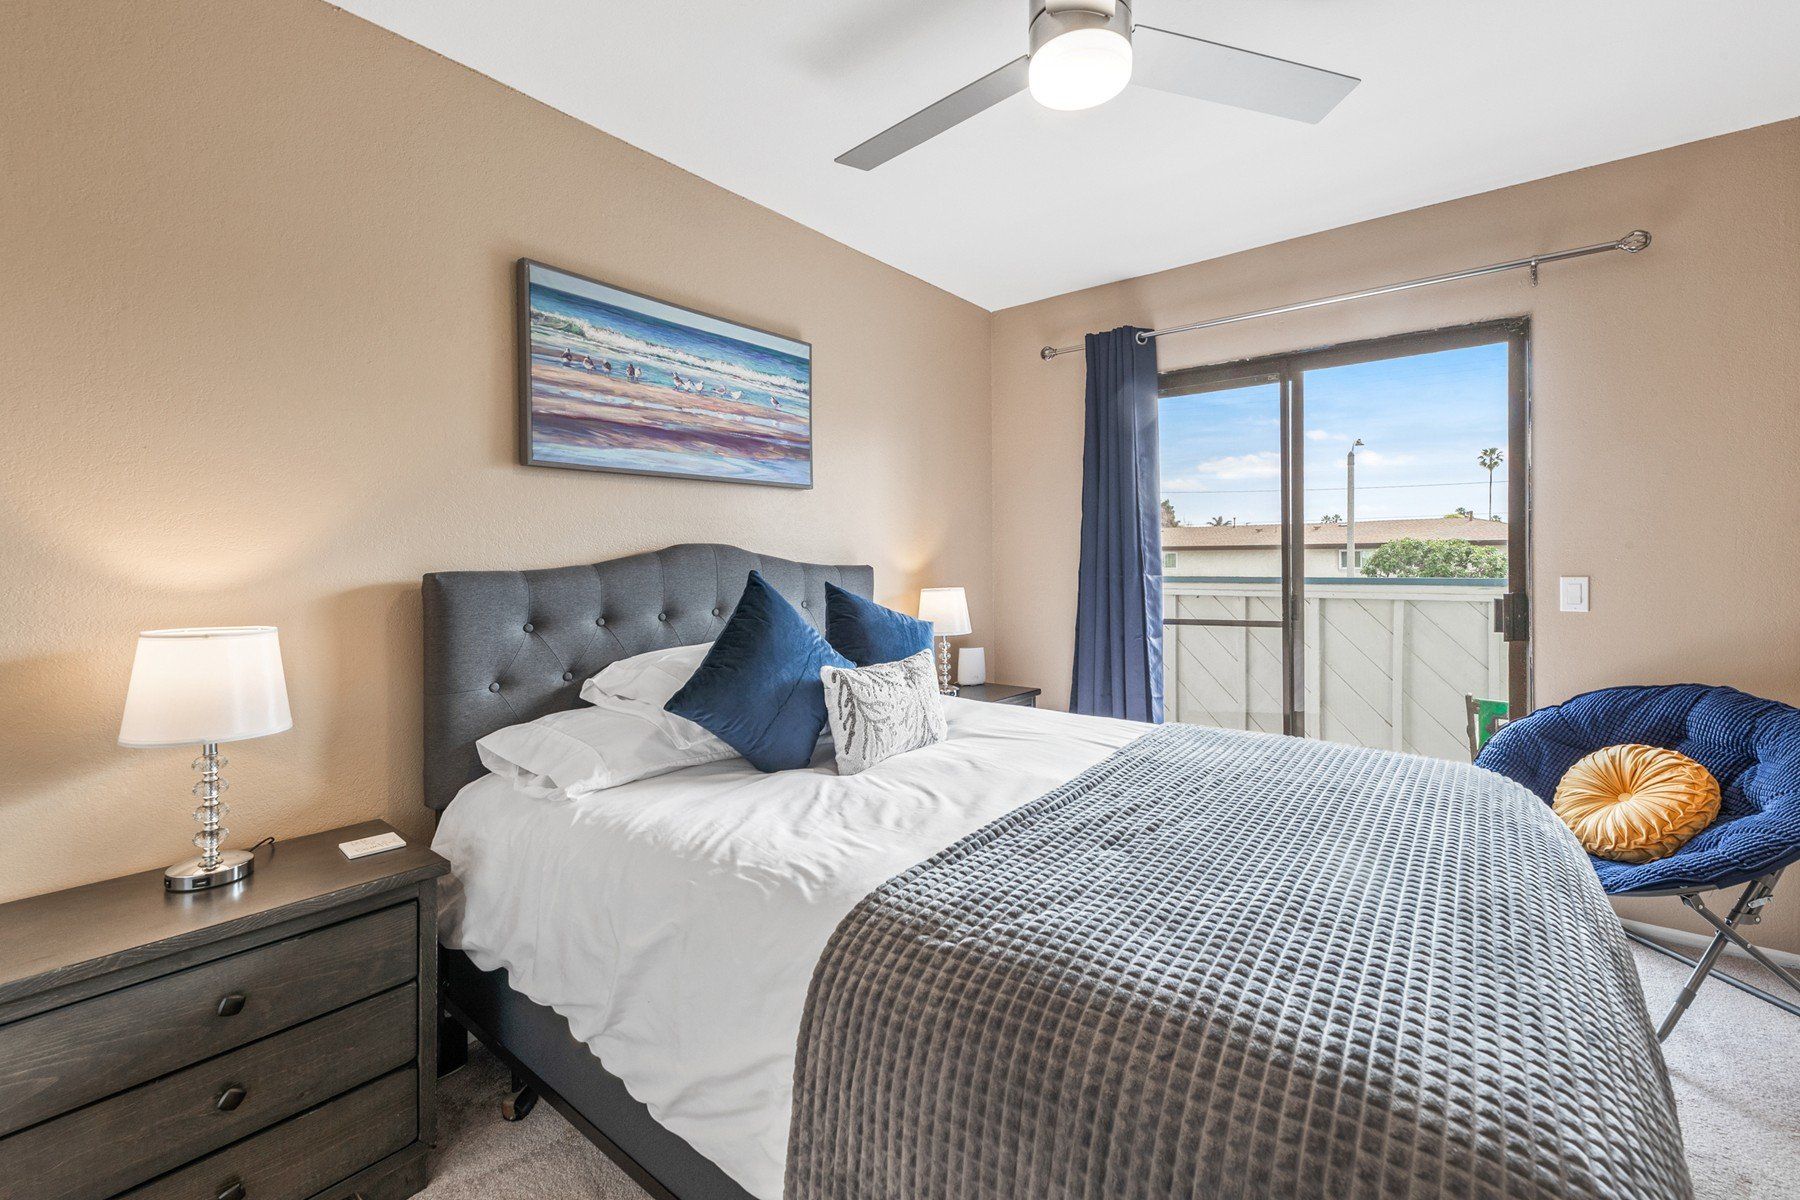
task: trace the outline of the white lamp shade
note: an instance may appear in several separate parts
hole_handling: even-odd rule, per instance
[[[960,587],[924,588],[920,594],[918,619],[930,622],[934,628],[934,636],[941,637],[963,636],[973,631],[964,588]]]
[[[143,748],[231,742],[273,734],[292,727],[276,628],[272,627],[148,630],[139,636],[118,739],[122,746]]]

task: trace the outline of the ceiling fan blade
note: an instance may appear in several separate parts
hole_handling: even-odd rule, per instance
[[[1140,24],[1133,30],[1134,58],[1132,84],[1317,124],[1361,82],[1354,77]]]
[[[1028,85],[1027,58],[1022,56],[956,91],[878,134],[836,158],[837,163],[867,171],[883,164],[1025,89]]]

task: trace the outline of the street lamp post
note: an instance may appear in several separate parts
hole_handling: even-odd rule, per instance
[[[1354,442],[1347,455],[1346,462],[1347,479],[1346,494],[1346,544],[1345,573],[1349,578],[1357,575],[1355,524],[1355,463],[1356,449],[1365,445],[1359,437]]]

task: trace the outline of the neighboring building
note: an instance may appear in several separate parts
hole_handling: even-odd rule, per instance
[[[1162,529],[1164,575],[1232,578],[1280,576],[1280,524],[1252,525],[1187,525]],[[1459,540],[1506,549],[1509,528],[1505,521],[1452,517],[1439,518],[1358,520],[1355,528],[1359,568],[1378,547],[1395,539]],[[1347,573],[1346,525],[1339,523],[1308,523],[1305,527],[1304,574],[1309,577],[1342,576]]]

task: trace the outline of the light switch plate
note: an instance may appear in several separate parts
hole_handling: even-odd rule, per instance
[[[1589,611],[1589,577],[1560,577],[1559,584],[1560,610],[1564,612],[1580,612],[1584,613]]]

